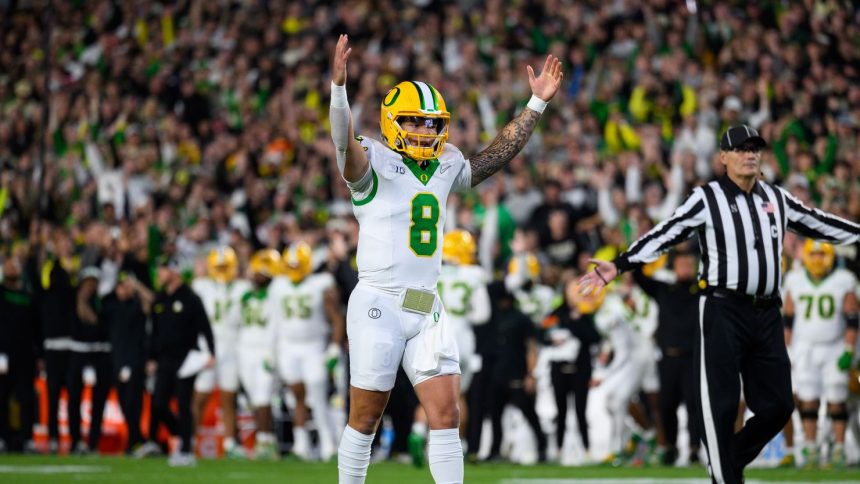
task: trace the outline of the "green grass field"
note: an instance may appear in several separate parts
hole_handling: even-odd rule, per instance
[[[15,483],[34,482],[43,483],[92,482],[109,483],[122,482],[145,483],[217,483],[244,482],[256,484],[279,483],[291,484],[334,483],[337,479],[336,465],[331,463],[306,463],[289,460],[274,462],[200,461],[195,468],[173,469],[168,467],[164,458],[137,460],[119,457],[86,457],[0,456],[0,483]],[[651,484],[666,482],[708,483],[705,468],[645,469],[612,469],[596,467],[523,466],[495,464],[491,465],[466,465],[466,482],[488,484],[560,484],[614,482],[646,483]],[[761,481],[780,482],[860,482],[860,469],[838,471],[804,470],[752,469],[747,472],[747,482]],[[382,484],[433,483],[428,469],[414,469],[404,464],[385,463],[371,465],[367,483]]]

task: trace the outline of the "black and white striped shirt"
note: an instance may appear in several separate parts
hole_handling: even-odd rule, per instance
[[[629,249],[614,261],[620,273],[657,259],[661,253],[697,233],[702,255],[699,278],[706,281],[710,288],[720,288],[756,296],[779,296],[782,266],[783,240],[787,229],[807,237],[838,244],[850,244],[860,240],[860,225],[807,206],[783,189],[759,180],[749,194],[744,192],[726,176],[695,189],[687,200],[667,219],[634,242]]]

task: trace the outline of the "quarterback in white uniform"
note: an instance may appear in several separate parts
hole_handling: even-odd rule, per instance
[[[369,463],[371,445],[401,362],[429,419],[428,462],[435,482],[463,483],[463,455],[459,435],[459,359],[452,329],[435,289],[441,266],[441,244],[449,192],[474,186],[506,165],[523,148],[545,107],[561,85],[562,72],[559,60],[548,55],[542,74],[536,78],[531,67],[527,68],[533,96],[526,108],[500,131],[499,135],[488,147],[467,161],[458,148],[446,143],[450,116],[440,92],[424,82],[399,82],[382,100],[380,121],[383,142],[354,136],[346,89],[346,64],[351,52],[346,35],[339,37],[333,58],[330,119],[338,166],[351,192],[355,214],[360,226],[357,261],[359,281],[349,300],[347,315],[351,378],[349,419],[337,452],[340,484],[364,483]]]
[[[211,250],[207,258],[208,277],[196,278],[191,286],[201,299],[212,326],[218,352],[214,368],[204,370],[196,377],[194,402],[195,416],[198,426],[208,399],[216,384],[219,390],[225,432],[224,451],[227,456],[240,458],[244,455],[240,446],[236,446],[236,422],[235,401],[239,382],[236,344],[240,323],[240,311],[241,297],[252,288],[247,280],[236,279],[238,272],[238,258],[231,247]]]
[[[858,282],[852,273],[844,269],[834,269],[835,250],[830,244],[806,240],[803,249],[803,269],[795,269],[786,274],[784,285],[784,316],[791,349],[792,364],[796,385],[795,389],[805,436],[805,443],[802,453],[808,467],[817,466],[819,458],[816,435],[819,406],[822,398],[827,401],[827,413],[832,422],[835,444],[827,462],[839,467],[845,465],[844,443],[847,418],[846,402],[848,395],[848,372],[853,360],[853,351],[857,338],[858,316],[858,303],[855,291]]]
[[[257,432],[256,436],[255,459],[277,459],[276,440],[272,430],[271,401],[273,389],[274,349],[274,319],[276,306],[268,296],[268,292],[271,280],[280,272],[280,254],[272,248],[256,251],[249,263],[249,276],[254,286],[241,297],[241,323],[237,341],[238,345],[239,375],[242,386],[253,408]]]
[[[296,399],[296,409],[293,417],[294,453],[302,459],[311,458],[311,442],[305,426],[309,416],[308,403],[313,413],[320,440],[320,455],[323,460],[328,460],[336,454],[336,436],[329,418],[327,365],[330,361],[336,362],[340,352],[344,330],[343,316],[339,309],[338,295],[333,276],[325,272],[312,274],[312,248],[306,243],[300,242],[285,250],[282,259],[282,266],[287,275],[274,278],[269,287],[269,298],[276,307],[274,325],[276,334],[277,366],[280,379],[289,387]]]

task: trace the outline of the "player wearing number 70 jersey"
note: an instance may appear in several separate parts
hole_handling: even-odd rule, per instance
[[[834,269],[834,248],[829,244],[807,240],[803,248],[803,268],[790,271],[785,276],[784,316],[791,346],[792,366],[806,442],[803,453],[808,465],[816,465],[818,460],[816,437],[819,403],[821,398],[826,399],[828,415],[832,421],[835,441],[829,460],[836,466],[845,466],[844,443],[847,418],[846,402],[848,395],[848,371],[852,363],[858,327],[858,302],[854,292],[857,285],[856,276],[844,269]]]
[[[549,100],[555,95],[563,78],[559,60],[548,55],[542,73],[536,77],[531,67],[526,68],[533,97],[519,115],[502,129],[499,135],[486,149],[467,160],[457,148],[447,143],[450,114],[441,93],[425,82],[403,81],[388,92],[382,100],[380,123],[383,142],[354,136],[346,89],[346,63],[350,53],[346,36],[340,36],[335,50],[332,69],[330,121],[338,166],[352,194],[354,212],[360,225],[357,261],[360,281],[350,297],[347,314],[347,331],[350,351],[351,399],[349,418],[338,451],[339,480],[343,484],[364,483],[373,438],[401,362],[427,415],[430,429],[428,452],[429,467],[436,482],[454,483],[463,482],[463,456],[458,431],[459,364],[456,343],[435,289],[441,263],[441,246],[448,193],[474,186],[506,165],[524,146]]]

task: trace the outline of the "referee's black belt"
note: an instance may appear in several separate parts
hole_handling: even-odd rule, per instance
[[[739,304],[752,306],[761,309],[768,309],[779,306],[783,303],[781,297],[772,295],[770,296],[759,296],[746,294],[731,290],[719,288],[711,288],[708,294],[717,298],[721,298],[731,300]]]

